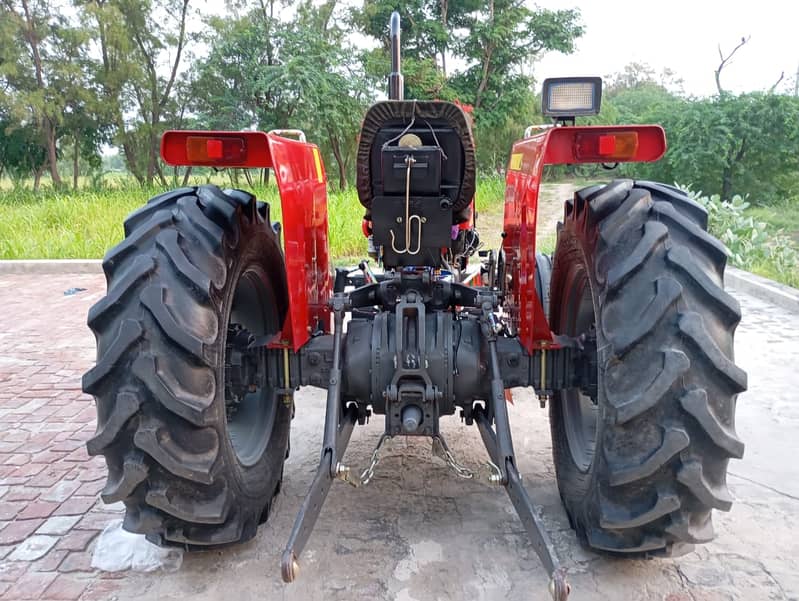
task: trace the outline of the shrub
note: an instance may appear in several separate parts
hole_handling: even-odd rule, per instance
[[[709,221],[709,230],[726,245],[730,253],[730,262],[735,266],[771,277],[791,286],[799,286],[799,250],[793,240],[781,230],[771,231],[765,222],[757,221],[753,216],[746,214],[746,209],[750,207],[750,203],[739,195],[734,195],[731,200],[721,200],[719,195],[704,196],[701,191],[696,193],[686,186],[680,186],[691,198],[699,203],[708,211]]]

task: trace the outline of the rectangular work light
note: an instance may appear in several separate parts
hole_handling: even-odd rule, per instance
[[[572,118],[578,116],[589,116],[598,114],[600,109],[602,81],[600,77],[567,77],[565,78],[548,78],[543,82],[542,107],[543,115],[558,118]]]

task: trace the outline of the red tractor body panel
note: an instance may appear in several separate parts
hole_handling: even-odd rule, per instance
[[[273,168],[281,199],[283,241],[289,298],[288,313],[280,335],[271,346],[291,349],[296,351],[308,341],[311,332],[320,329],[328,332],[330,319],[327,301],[332,295],[328,234],[326,176],[317,145],[262,132],[167,131],[162,138],[161,153],[165,162],[174,166],[203,166],[259,168]]]
[[[545,165],[583,163],[646,162],[658,160],[666,151],[665,133],[660,126],[645,125],[641,126],[617,126],[553,127],[514,143],[506,177],[503,238],[502,247],[505,259],[505,274],[511,277],[505,300],[511,323],[523,346],[531,353],[534,349],[557,347],[535,287],[535,249],[538,196]]]
[[[296,352],[308,341],[311,332],[321,328],[326,332],[330,331],[330,317],[328,301],[332,295],[328,233],[327,196],[327,181],[318,146],[274,135],[269,133],[269,146],[281,199],[283,235],[289,297],[289,313],[284,326],[281,346],[287,346]]]

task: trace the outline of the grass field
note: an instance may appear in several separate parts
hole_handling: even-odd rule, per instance
[[[56,192],[47,188],[36,194],[29,190],[0,190],[0,259],[29,259],[102,258],[108,249],[119,242],[123,236],[122,225],[126,216],[162,190],[158,188],[147,190],[123,181],[120,185],[108,187],[100,191]],[[365,241],[360,227],[364,209],[358,201],[356,191],[352,188],[344,192],[329,192],[328,207],[331,251],[337,262],[345,263],[365,256]],[[479,213],[494,222],[500,223],[503,204],[504,182],[497,178],[487,178],[480,181],[477,192],[477,206]],[[271,203],[273,220],[280,220],[280,204],[276,186],[269,185],[246,187],[260,199]]]
[[[0,182],[0,259],[63,259],[102,258],[108,249],[117,244],[123,237],[122,223],[127,215],[163,190],[159,188],[144,190],[128,178],[119,177],[106,180],[103,189],[57,192],[46,186],[36,195],[29,189],[12,189],[8,182]],[[366,244],[360,228],[363,212],[354,188],[344,192],[330,191],[328,206],[331,252],[336,264],[348,264],[365,257]],[[486,248],[498,248],[501,239],[504,181],[498,177],[479,179],[476,197],[478,216],[478,228]],[[581,181],[566,184],[543,186],[540,201],[538,250],[549,253],[554,252],[554,224],[560,217],[562,202]],[[799,244],[799,213],[787,202],[785,206],[751,207],[747,210],[756,220],[766,222],[770,231],[782,230]],[[799,281],[796,269],[787,269],[764,262],[751,265],[751,271],[795,286]],[[273,220],[281,220],[279,197],[275,185],[243,187],[252,191],[260,199],[271,203]],[[214,182],[224,187],[230,183],[218,175]],[[199,178],[194,184],[205,183],[205,178]]]
[[[761,221],[767,223],[769,227],[777,230],[781,230],[787,235],[791,237],[795,242],[799,243],[799,202],[795,201],[785,201],[780,204],[768,206],[753,206],[747,209],[747,213],[753,216],[756,221]]]

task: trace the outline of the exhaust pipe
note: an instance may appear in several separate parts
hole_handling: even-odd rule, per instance
[[[390,22],[391,67],[388,84],[388,95],[390,100],[404,100],[404,84],[403,77],[401,73],[400,41],[401,30],[400,29],[400,14],[395,10],[391,15]]]

